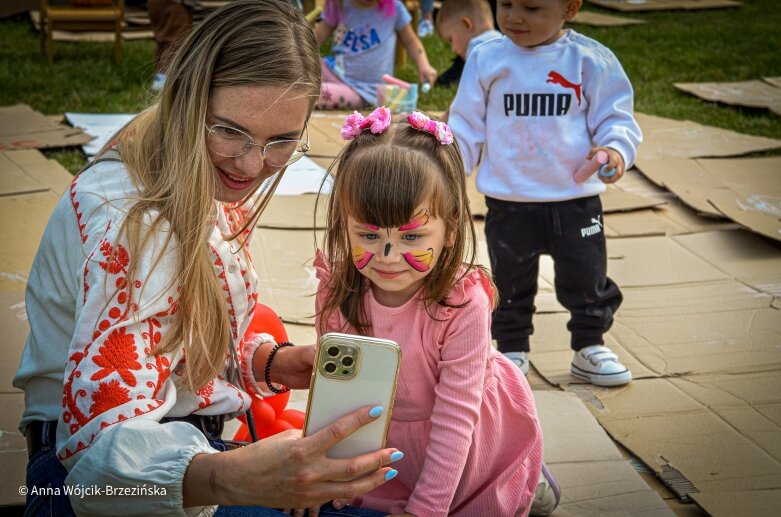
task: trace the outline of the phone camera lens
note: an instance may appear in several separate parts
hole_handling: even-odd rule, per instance
[[[337,367],[335,363],[330,361],[326,362],[324,366],[324,370],[328,373],[333,373],[336,371]]]
[[[336,346],[332,346],[328,348],[327,352],[329,356],[335,357],[339,355],[339,348]]]
[[[354,362],[353,358],[349,356],[346,356],[341,359],[342,366],[348,367],[352,366]]]

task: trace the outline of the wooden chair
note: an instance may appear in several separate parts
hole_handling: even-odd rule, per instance
[[[121,63],[122,53],[122,24],[124,16],[125,0],[71,0],[65,5],[48,0],[40,0],[40,27],[41,51],[46,57],[49,63],[53,63],[53,30],[83,31],[88,30],[113,30],[115,38],[114,53],[114,59],[117,64]]]

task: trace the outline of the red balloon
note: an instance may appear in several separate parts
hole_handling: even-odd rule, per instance
[[[268,397],[263,400],[274,409],[277,418],[285,409],[290,397],[290,391],[284,393],[275,395],[271,397]]]
[[[232,440],[236,441],[251,442],[251,436],[247,427],[246,423],[241,423]],[[239,416],[240,420],[243,417]]]
[[[261,439],[292,429],[295,429],[293,425],[286,421],[281,419],[277,419],[268,427],[258,434]]]
[[[274,408],[266,402],[267,399],[254,398],[251,407],[251,413],[252,413],[256,431],[269,426],[277,419]],[[245,415],[241,415],[238,417],[241,421],[246,423]]]
[[[272,309],[265,305],[260,303],[256,303],[252,319],[247,329],[246,334],[252,333],[256,334],[261,333],[266,333],[271,335],[277,343],[288,341],[288,337],[281,319]]]
[[[299,410],[291,409],[286,409],[279,415],[279,419],[286,421],[292,425],[297,429],[302,429],[304,424],[305,416],[304,412]]]

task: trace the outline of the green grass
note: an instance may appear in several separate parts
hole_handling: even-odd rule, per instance
[[[703,101],[673,87],[674,82],[723,81],[747,80],[781,75],[781,12],[777,0],[746,0],[740,8],[694,11],[671,11],[623,14],[586,5],[585,10],[622,15],[644,20],[644,25],[613,28],[599,28],[577,25],[575,29],[604,43],[619,57],[635,87],[637,111],[677,119],[685,119],[754,135],[781,138],[781,117],[765,110],[736,107]],[[40,53],[37,33],[26,16],[19,16],[0,20],[0,106],[25,103],[46,114],[60,114],[67,111],[105,113],[136,112],[152,98],[147,89],[154,71],[153,62],[154,43],[150,40],[124,42],[122,64],[115,65],[112,59],[113,45],[108,43],[55,43],[55,63],[49,66]],[[423,110],[444,111],[455,94],[455,88],[435,87],[430,93],[420,95],[419,105]],[[435,36],[424,40],[432,65],[440,71],[447,69],[453,56],[448,47]],[[72,171],[78,170],[85,158],[80,151],[69,148],[45,152]],[[418,75],[409,61],[396,75],[414,81]]]

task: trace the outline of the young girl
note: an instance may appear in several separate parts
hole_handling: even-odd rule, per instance
[[[429,63],[424,47],[412,28],[410,14],[401,0],[326,0],[322,20],[315,26],[315,35],[320,46],[333,34],[332,55],[324,58],[322,63],[323,83],[318,107],[335,109],[344,108],[360,108],[376,103],[376,86],[383,83],[382,76],[388,74],[393,75],[397,35],[417,67],[421,83],[434,84],[438,73]]]
[[[358,112],[348,117],[341,134],[351,141],[336,161],[337,172],[328,210],[328,227],[324,250],[315,260],[319,280],[316,327],[319,334],[331,331],[368,335],[395,340],[402,348],[402,362],[387,444],[405,451],[395,479],[353,502],[393,514],[433,517],[450,515],[479,517],[524,515],[529,512],[542,468],[542,438],[530,387],[516,366],[492,349],[489,327],[496,294],[492,281],[483,269],[475,264],[475,234],[467,201],[461,155],[447,126],[414,111],[405,123],[390,124],[390,110],[381,107],[364,119]]]

